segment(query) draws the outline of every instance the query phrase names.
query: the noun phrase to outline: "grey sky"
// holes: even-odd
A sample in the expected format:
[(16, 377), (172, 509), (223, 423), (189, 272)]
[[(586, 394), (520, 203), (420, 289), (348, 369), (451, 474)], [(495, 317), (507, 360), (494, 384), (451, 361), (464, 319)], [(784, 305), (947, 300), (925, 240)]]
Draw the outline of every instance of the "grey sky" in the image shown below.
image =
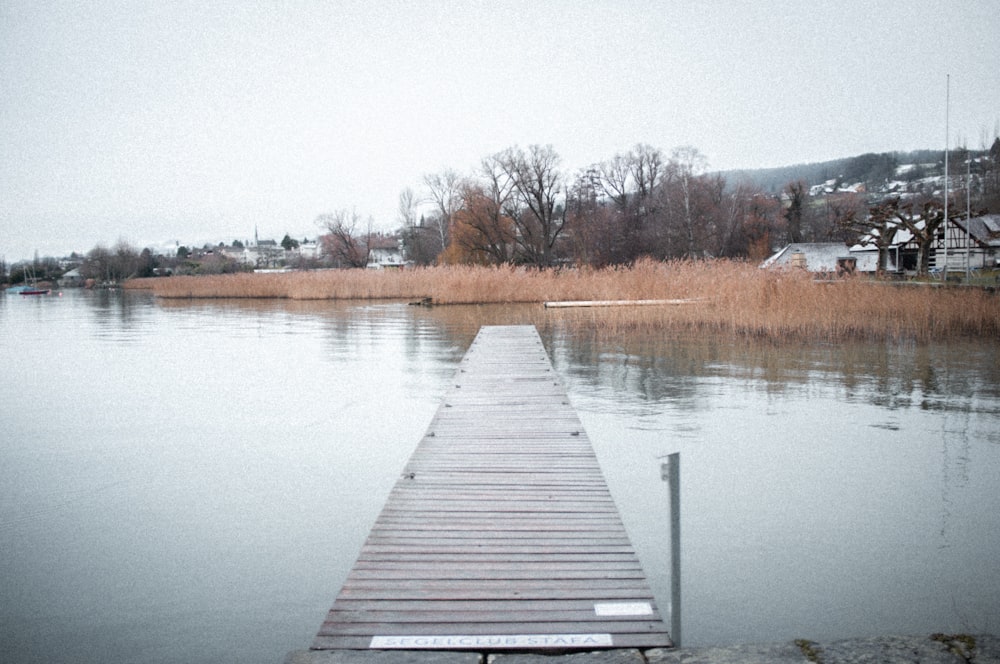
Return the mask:
[(350, 2), (173, 2), (60, 2), (0, 0), (0, 253), (9, 260), (88, 249), (124, 238), (139, 246), (250, 238), (258, 225), (262, 237), (315, 236), (317, 214), (352, 207), (384, 229), (394, 228), (398, 192), (447, 167), (466, 173), (483, 157), (512, 145), (553, 144), (569, 173), (644, 142), (666, 150), (693, 144), (715, 169), (779, 166), (873, 152), (944, 147), (946, 74), (951, 74), (951, 142), (976, 147), (993, 136), (1000, 118), (1000, 3), (995, 0), (848, 2)]

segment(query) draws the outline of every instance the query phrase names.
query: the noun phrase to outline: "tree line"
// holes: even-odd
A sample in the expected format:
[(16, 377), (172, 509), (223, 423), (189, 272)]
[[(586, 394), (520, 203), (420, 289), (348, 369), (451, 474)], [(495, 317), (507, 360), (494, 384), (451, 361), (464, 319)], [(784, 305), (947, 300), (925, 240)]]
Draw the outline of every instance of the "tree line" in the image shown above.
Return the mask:
[[(888, 186), (900, 164), (894, 154), (866, 155), (843, 161), (837, 181), (869, 184), (852, 190), (839, 189), (813, 197), (805, 179), (790, 179), (779, 193), (769, 192), (751, 179), (709, 171), (706, 158), (695, 147), (681, 146), (668, 153), (643, 143), (570, 176), (561, 169), (561, 159), (551, 145), (510, 148), (482, 159), (476, 168), (464, 175), (450, 169), (423, 177), (421, 194), (407, 187), (399, 197), (400, 234), (410, 260), (419, 263), (521, 264), (544, 267), (562, 264), (601, 266), (628, 264), (645, 257), (659, 259), (720, 257), (761, 260), (780, 244), (796, 242), (855, 242), (893, 212), (882, 209), (894, 197), (875, 187)], [(954, 163), (976, 163), (977, 179), (971, 179), (982, 211), (999, 203), (1000, 139), (990, 151), (954, 155)], [(922, 220), (938, 221), (933, 183), (903, 198), (896, 194), (896, 225), (918, 229)], [(421, 202), (430, 204), (431, 212), (416, 216)]]
[[(922, 246), (918, 267), (925, 268), (933, 237), (943, 223), (942, 202), (933, 179), (906, 194), (838, 189), (813, 197), (807, 179), (789, 179), (779, 192), (768, 191), (753, 177), (709, 171), (706, 157), (690, 145), (667, 152), (647, 144), (639, 144), (571, 175), (562, 168), (561, 158), (551, 145), (515, 146), (486, 157), (468, 174), (449, 169), (423, 177), (419, 192), (406, 187), (399, 196), (398, 235), (408, 261), (418, 264), (512, 264), (545, 267), (572, 264), (598, 267), (627, 264), (646, 257), (658, 260), (713, 257), (761, 260), (783, 243), (868, 240), (884, 254), (893, 228), (907, 228)], [(183, 246), (176, 257), (157, 256), (148, 249), (138, 250), (123, 241), (110, 248), (99, 245), (78, 260), (82, 277), (112, 284), (134, 276), (150, 276), (169, 267), (171, 271), (214, 274), (248, 268), (218, 252), (193, 261)], [(301, 266), (365, 267), (373, 248), (388, 239), (373, 231), (373, 221), (350, 209), (318, 216), (323, 256)], [(1000, 137), (988, 151), (954, 153), (953, 164), (967, 164), (969, 193), (975, 196), (977, 213), (1000, 208)], [(864, 155), (837, 163), (837, 182), (887, 183), (900, 165), (897, 154)], [(37, 258), (29, 268), (40, 281), (61, 275), (59, 261)], [(9, 268), (10, 282), (22, 281), (29, 266), (18, 264)], [(906, 172), (911, 182), (928, 167), (925, 162)], [(286, 235), (280, 246), (289, 251), (297, 242)], [(910, 155), (929, 160), (937, 153), (928, 151)], [(961, 206), (953, 205), (948, 219), (956, 219)]]
[(745, 180), (731, 185), (722, 174), (708, 172), (706, 159), (694, 146), (677, 147), (668, 154), (653, 146), (642, 144), (569, 176), (560, 168), (561, 158), (551, 146), (514, 147), (484, 158), (473, 172), (463, 176), (451, 169), (423, 178), (424, 200), (432, 203), (433, 211), (416, 219), (415, 211), (420, 198), (409, 188), (400, 195), (401, 234), (411, 260), (421, 263), (523, 264), (543, 267), (566, 263), (599, 267), (630, 263), (645, 256), (655, 259), (717, 257), (762, 258), (769, 254), (772, 243), (788, 236), (792, 241), (827, 238), (835, 233), (838, 208), (807, 216), (805, 209), (805, 187), (800, 182), (791, 184), (792, 206), (783, 205), (782, 199)]

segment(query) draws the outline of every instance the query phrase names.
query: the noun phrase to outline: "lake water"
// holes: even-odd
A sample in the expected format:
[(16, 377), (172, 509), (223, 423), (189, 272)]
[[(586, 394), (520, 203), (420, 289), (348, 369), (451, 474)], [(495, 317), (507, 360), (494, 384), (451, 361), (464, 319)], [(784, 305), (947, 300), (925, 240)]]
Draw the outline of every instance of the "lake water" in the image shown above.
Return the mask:
[(694, 645), (942, 631), (1000, 632), (1000, 360), (995, 343), (786, 346), (738, 344), (711, 338), (634, 337), (603, 341), (566, 323), (578, 313), (547, 312), (539, 306), (411, 308), (403, 303), (167, 302), (140, 293), (66, 292), (61, 298), (0, 297), (0, 660), (14, 662), (280, 662), (289, 650), (308, 647), (403, 465), (426, 429), (465, 350), (481, 324), (535, 323), (583, 421), (665, 615), (669, 602), (669, 511), (659, 465), (673, 451), (681, 454), (684, 642)]

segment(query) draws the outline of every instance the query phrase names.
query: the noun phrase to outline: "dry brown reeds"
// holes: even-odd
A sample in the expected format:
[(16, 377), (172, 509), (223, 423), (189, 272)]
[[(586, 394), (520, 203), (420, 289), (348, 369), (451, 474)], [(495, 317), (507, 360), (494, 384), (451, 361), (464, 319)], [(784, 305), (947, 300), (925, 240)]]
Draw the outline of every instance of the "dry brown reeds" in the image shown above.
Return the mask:
[(612, 307), (596, 309), (561, 310), (550, 315), (612, 335), (630, 330), (694, 329), (761, 339), (835, 340), (846, 339), (910, 339), (920, 341), (949, 338), (997, 338), (1000, 334), (1000, 298), (985, 290), (890, 284), (861, 278), (819, 282), (802, 270), (766, 271), (745, 263), (727, 261), (662, 263), (647, 261), (628, 268), (544, 270), (513, 267), (437, 267), (391, 271), (343, 270), (149, 279), (132, 282), (130, 287), (149, 288), (160, 298), (398, 299), (431, 301), (436, 304), (525, 303), (566, 300), (689, 299), (697, 302), (683, 306)]

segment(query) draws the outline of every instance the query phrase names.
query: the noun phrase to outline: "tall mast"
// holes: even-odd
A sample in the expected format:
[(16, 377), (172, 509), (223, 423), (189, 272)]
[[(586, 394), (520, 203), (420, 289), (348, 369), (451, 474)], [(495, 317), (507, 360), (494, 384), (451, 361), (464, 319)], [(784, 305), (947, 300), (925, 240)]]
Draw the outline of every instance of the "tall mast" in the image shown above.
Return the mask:
[(966, 240), (965, 247), (965, 278), (967, 284), (971, 274), (971, 257), (970, 257), (972, 245), (971, 228), (971, 153), (966, 149), (967, 172), (966, 187), (967, 199), (965, 229)]
[(946, 130), (945, 151), (944, 174), (944, 220), (943, 224), (944, 234), (943, 250), (942, 279), (943, 283), (947, 281), (948, 259), (948, 234), (949, 180), (949, 144), (950, 136), (949, 127), (950, 95), (950, 74), (948, 74), (946, 80)]

